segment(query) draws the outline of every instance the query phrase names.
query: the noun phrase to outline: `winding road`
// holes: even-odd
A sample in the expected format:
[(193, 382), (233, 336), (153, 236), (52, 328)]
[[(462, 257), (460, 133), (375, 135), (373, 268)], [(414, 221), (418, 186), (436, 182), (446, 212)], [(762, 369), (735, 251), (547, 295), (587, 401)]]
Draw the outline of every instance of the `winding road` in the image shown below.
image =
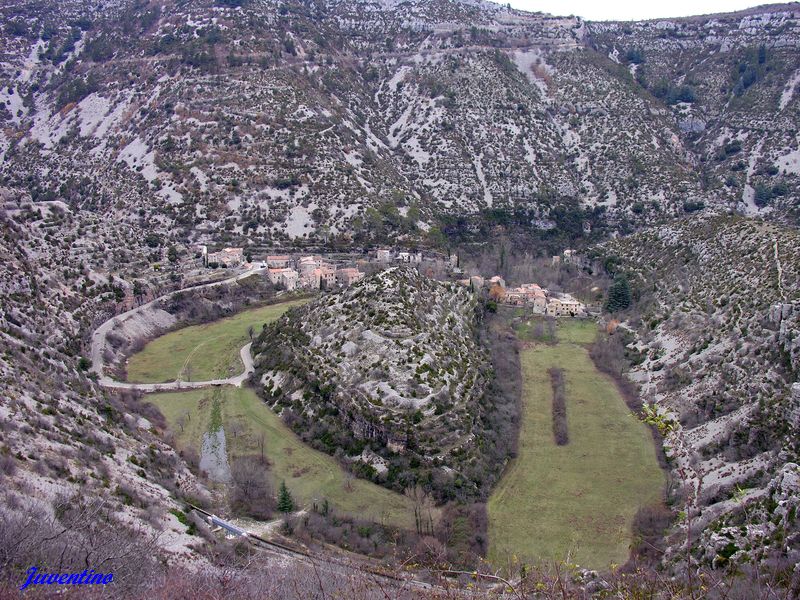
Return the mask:
[(157, 303), (167, 299), (178, 293), (230, 284), (260, 272), (267, 267), (258, 264), (230, 278), (214, 282), (180, 289), (166, 294), (123, 313), (113, 316), (98, 327), (92, 335), (91, 356), (92, 365), (90, 371), (96, 374), (99, 385), (106, 388), (136, 390), (144, 392), (149, 392), (183, 390), (225, 385), (241, 386), (254, 370), (252, 357), (250, 352), (251, 342), (240, 349), (240, 357), (245, 368), (241, 374), (229, 378), (190, 382), (177, 380), (173, 382), (161, 383), (138, 383), (120, 382), (106, 375), (103, 354), (107, 343), (106, 338), (109, 332), (117, 325), (152, 307)]

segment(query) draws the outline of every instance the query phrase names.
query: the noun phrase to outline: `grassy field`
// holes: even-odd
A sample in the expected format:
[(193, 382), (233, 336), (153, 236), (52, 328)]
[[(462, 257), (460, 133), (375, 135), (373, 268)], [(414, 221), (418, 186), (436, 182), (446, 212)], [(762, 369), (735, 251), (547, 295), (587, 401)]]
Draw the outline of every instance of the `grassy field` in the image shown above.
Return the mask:
[(366, 481), (358, 479), (347, 480), (345, 473), (334, 459), (305, 445), (256, 395), (251, 389), (225, 386), (177, 393), (150, 394), (145, 398), (161, 410), (174, 432), (179, 446), (193, 448), (200, 452), (203, 433), (217, 426), (216, 420), (221, 418), (226, 437), (229, 459), (237, 456), (260, 453), (259, 441), (263, 433), (265, 457), (271, 462), (270, 470), (275, 490), (283, 479), (297, 500), (306, 503), (325, 498), (339, 511), (385, 523), (414, 529), (413, 505), (408, 498)]
[(587, 345), (594, 341), (597, 330), (597, 323), (590, 319), (555, 319), (556, 338), (552, 339), (542, 317), (531, 317), (526, 320), (522, 309), (512, 309), (505, 314), (508, 319), (515, 317), (520, 319), (513, 327), (520, 340), (534, 341), (534, 330), (537, 323), (541, 324), (543, 335), (540, 341), (570, 343), (581, 345)]
[[(500, 566), (512, 555), (526, 562), (548, 561), (566, 559), (586, 567), (601, 569), (627, 561), (631, 537), (631, 524), (637, 508), (660, 501), (664, 480), (649, 431), (631, 415), (613, 382), (595, 368), (584, 345), (593, 340), (597, 329), (595, 322), (567, 319), (558, 321), (557, 344), (535, 344), (521, 353), (524, 385), (522, 421), (518, 457), (513, 461), (489, 500), (489, 559)], [(553, 366), (565, 370), (569, 443), (563, 447), (555, 444), (552, 428), (552, 388), (547, 370)]]
[(296, 300), (243, 311), (233, 316), (206, 324), (186, 327), (156, 338), (147, 344), (142, 351), (132, 356), (127, 365), (127, 380), (136, 383), (148, 383), (174, 381), (179, 377), (185, 381), (203, 381), (232, 376), (241, 373), (243, 367), (239, 354), (240, 350), (248, 341), (248, 329), (251, 325), (259, 333), (263, 324), (275, 320), (289, 308), (303, 303), (308, 300)]

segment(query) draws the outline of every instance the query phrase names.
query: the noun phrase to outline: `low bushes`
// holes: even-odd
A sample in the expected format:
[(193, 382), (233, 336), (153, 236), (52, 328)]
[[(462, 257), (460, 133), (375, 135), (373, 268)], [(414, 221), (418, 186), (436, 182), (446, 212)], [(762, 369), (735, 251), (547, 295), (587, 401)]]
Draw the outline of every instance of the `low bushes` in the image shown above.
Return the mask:
[(557, 445), (562, 446), (569, 443), (566, 408), (566, 397), (565, 390), (564, 373), (563, 369), (553, 367), (548, 370), (553, 391), (552, 410), (554, 439)]

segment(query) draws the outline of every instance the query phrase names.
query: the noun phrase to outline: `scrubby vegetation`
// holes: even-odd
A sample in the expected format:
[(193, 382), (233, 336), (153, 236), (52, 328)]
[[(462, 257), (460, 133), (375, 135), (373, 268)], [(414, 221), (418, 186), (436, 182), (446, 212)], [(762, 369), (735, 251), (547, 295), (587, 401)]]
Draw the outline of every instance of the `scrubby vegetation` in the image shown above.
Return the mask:
[[(598, 23), (514, 11), (501, 5), (441, 1), (372, 3), (367, 11), (348, 2), (65, 2), (7, 2), (1, 7), (0, 124), (0, 435), (3, 595), (16, 593), (14, 575), (34, 562), (93, 552), (101, 538), (138, 562), (142, 541), (157, 533), (170, 541), (119, 575), (133, 597), (399, 596), (419, 590), (377, 591), (370, 581), (331, 574), (320, 584), (314, 566), (263, 564), (243, 545), (218, 543), (187, 511), (184, 501), (212, 508), (191, 447), (176, 455), (164, 442), (166, 423), (134, 394), (103, 391), (89, 369), (88, 340), (96, 323), (163, 293), (230, 270), (199, 268), (198, 244), (247, 246), (249, 254), (297, 248), (341, 249), (387, 243), (497, 248), (488, 271), (574, 289), (600, 307), (607, 283), (592, 291), (578, 267), (549, 270), (502, 245), (507, 238), (539, 257), (621, 234), (609, 249), (631, 286), (631, 305), (612, 315), (624, 323), (592, 350), (600, 369), (642, 381), (649, 421), (664, 426), (682, 514), (663, 555), (671, 576), (648, 572), (592, 578), (568, 568), (555, 578), (519, 564), (512, 582), (514, 596), (607, 594), (741, 597), (797, 596), (796, 464), (799, 450), (792, 383), (799, 377), (797, 202), (798, 13), (789, 6), (762, 7), (734, 15), (629, 23)], [(383, 359), (364, 362), (365, 381), (379, 381), (394, 366), (407, 387), (393, 390), (412, 406), (397, 419), (403, 436), (377, 448), (342, 425), (328, 371), (290, 387), (308, 362), (298, 360), (290, 377), (255, 382), (285, 419), (327, 453), (341, 446), (339, 465), (319, 453), (315, 477), (342, 514), (389, 504), (389, 515), (422, 537), (419, 556), (439, 557), (444, 539), (411, 499), (364, 482), (367, 477), (450, 501), (481, 499), (514, 449), (515, 404), (496, 400), (495, 389), (513, 399), (518, 381), (508, 376), (517, 354), (452, 356), (451, 339), (431, 339), (394, 365)], [(480, 503), (446, 504), (441, 511), (467, 554), (483, 551)], [(279, 451), (266, 475), (274, 490), (283, 478), (300, 505), (317, 492)], [(176, 301), (200, 322), (241, 308), (244, 296), (196, 303)], [(560, 346), (552, 321), (523, 321), (514, 326), (543, 352)], [(242, 390), (235, 421), (266, 428), (254, 396)], [(367, 388), (362, 414), (391, 414), (393, 394)], [(228, 440), (262, 462), (265, 447), (242, 426)], [(244, 478), (232, 499), (247, 514), (263, 483)], [(308, 449), (284, 428), (273, 436), (309, 465)], [(657, 537), (662, 515), (643, 515), (644, 545)], [(194, 420), (170, 417), (174, 435), (197, 435)], [(199, 570), (162, 569), (170, 553), (178, 553)], [(189, 393), (171, 399), (185, 411), (207, 398)], [(88, 496), (99, 501), (93, 518), (75, 519)], [(369, 328), (389, 327), (387, 314), (375, 310)], [(132, 351), (117, 337), (108, 361)], [(29, 536), (21, 538), (19, 515), (31, 515)], [(575, 412), (569, 404), (572, 375), (565, 376), (569, 425)], [(460, 328), (443, 318), (436, 325), (444, 335)], [(357, 423), (362, 430), (388, 426), (379, 419)], [(434, 382), (445, 393), (423, 405)], [(571, 425), (567, 451), (582, 439)], [(752, 221), (720, 215), (745, 212)]]
[(556, 367), (552, 367), (547, 371), (550, 376), (552, 391), (552, 407), (553, 433), (554, 439), (557, 445), (562, 446), (569, 443), (569, 439), (567, 413), (564, 376), (564, 370)]
[(241, 456), (231, 461), (231, 474), (232, 478), (229, 502), (231, 511), (235, 515), (240, 515), (262, 520), (266, 520), (272, 515), (272, 511), (275, 507), (282, 512), (290, 512), (282, 510), (279, 504), (275, 506), (273, 491), (268, 475), (268, 464), (265, 459), (255, 456)]
[[(692, 516), (702, 509), (704, 516), (686, 525), (703, 532), (692, 541), (696, 549), (693, 560), (705, 564), (747, 562), (753, 559), (747, 548), (761, 547), (760, 562), (768, 555), (777, 561), (784, 552), (772, 535), (791, 537), (795, 526), (758, 507), (787, 481), (783, 471), (797, 460), (790, 415), (794, 405), (791, 385), (798, 373), (800, 350), (793, 334), (800, 294), (796, 284), (798, 236), (794, 231), (739, 218), (719, 216), (704, 222), (682, 221), (609, 245), (639, 288), (653, 291), (636, 305), (631, 321), (637, 328), (624, 333), (627, 340), (595, 346), (604, 356), (597, 362), (616, 365), (620, 372), (632, 363), (631, 375), (647, 382), (644, 396), (649, 420), (660, 429), (678, 487), (694, 480), (700, 493), (675, 490), (677, 500), (686, 504), (684, 514)], [(718, 535), (719, 530), (741, 523), (743, 538)], [(678, 551), (670, 560), (678, 563), (683, 559)]]

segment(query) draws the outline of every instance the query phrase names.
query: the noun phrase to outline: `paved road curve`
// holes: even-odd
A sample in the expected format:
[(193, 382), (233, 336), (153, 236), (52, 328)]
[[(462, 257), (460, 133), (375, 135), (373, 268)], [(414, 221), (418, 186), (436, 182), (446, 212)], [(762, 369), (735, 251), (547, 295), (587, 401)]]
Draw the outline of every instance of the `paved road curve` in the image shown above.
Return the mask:
[(151, 307), (156, 303), (169, 298), (177, 293), (229, 284), (247, 277), (264, 269), (263, 265), (258, 265), (228, 279), (178, 290), (171, 292), (126, 312), (112, 317), (100, 325), (93, 334), (92, 339), (91, 356), (92, 362), (91, 371), (98, 376), (98, 383), (102, 386), (107, 388), (137, 390), (147, 392), (193, 389), (219, 385), (232, 385), (240, 387), (254, 370), (252, 357), (250, 352), (251, 344), (249, 343), (240, 350), (240, 356), (245, 368), (241, 374), (230, 378), (191, 382), (177, 381), (165, 383), (132, 383), (116, 381), (104, 373), (105, 366), (103, 356), (106, 345), (106, 336), (119, 322), (123, 322), (142, 311)]

